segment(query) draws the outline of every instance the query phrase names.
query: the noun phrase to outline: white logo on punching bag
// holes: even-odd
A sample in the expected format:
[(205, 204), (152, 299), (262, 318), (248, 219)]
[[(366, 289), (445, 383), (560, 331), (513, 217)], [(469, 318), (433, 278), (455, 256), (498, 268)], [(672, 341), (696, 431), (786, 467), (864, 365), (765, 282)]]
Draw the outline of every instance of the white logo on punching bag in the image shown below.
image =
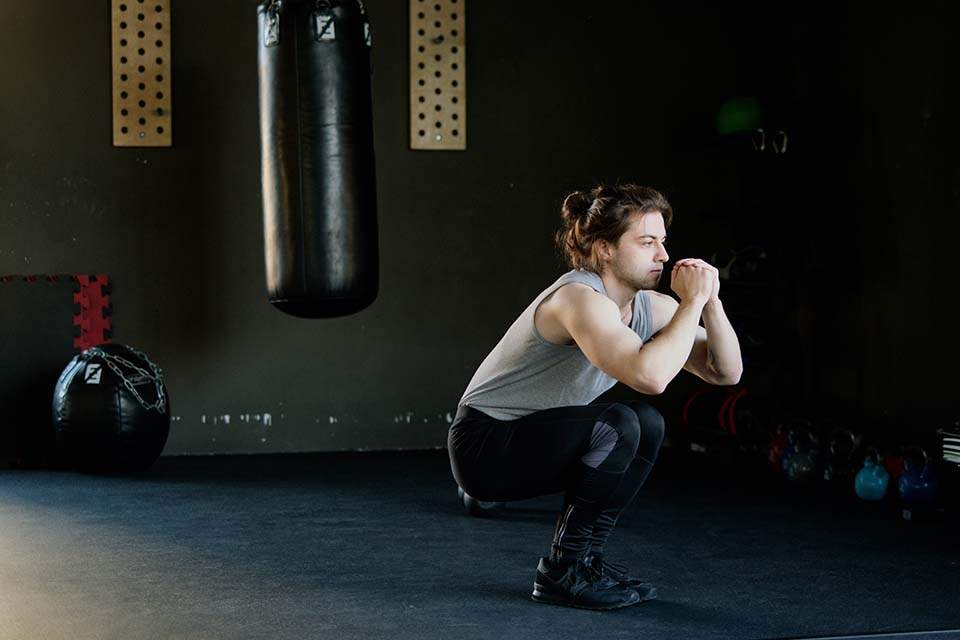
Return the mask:
[(99, 384), (101, 379), (102, 367), (100, 364), (91, 363), (86, 366), (84, 377), (85, 383), (90, 384)]

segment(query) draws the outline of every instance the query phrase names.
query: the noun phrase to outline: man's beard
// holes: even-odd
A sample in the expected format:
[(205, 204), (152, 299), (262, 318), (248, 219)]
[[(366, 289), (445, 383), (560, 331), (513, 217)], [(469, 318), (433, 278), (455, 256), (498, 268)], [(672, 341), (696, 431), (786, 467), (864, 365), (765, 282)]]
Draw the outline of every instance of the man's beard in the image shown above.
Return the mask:
[(611, 263), (611, 267), (614, 274), (617, 278), (632, 288), (638, 290), (651, 290), (656, 289), (659, 283), (659, 278), (658, 274), (648, 270), (645, 274), (632, 274), (624, 273), (618, 264)]

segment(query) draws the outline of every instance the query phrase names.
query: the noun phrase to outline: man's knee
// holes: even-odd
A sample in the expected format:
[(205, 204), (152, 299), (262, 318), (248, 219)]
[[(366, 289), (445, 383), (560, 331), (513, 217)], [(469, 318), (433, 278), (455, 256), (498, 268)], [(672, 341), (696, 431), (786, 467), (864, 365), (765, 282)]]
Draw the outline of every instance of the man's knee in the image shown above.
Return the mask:
[(624, 404), (616, 403), (611, 405), (598, 416), (591, 436), (589, 451), (583, 456), (582, 461), (589, 466), (596, 468), (602, 464), (618, 471), (625, 469), (636, 454), (640, 439), (640, 424), (636, 413)]
[(638, 449), (638, 455), (651, 460), (655, 457), (663, 441), (665, 430), (665, 421), (662, 415), (656, 408), (645, 402), (632, 402), (628, 404), (637, 417), (640, 433), (640, 439)]
[(636, 451), (642, 436), (642, 426), (638, 414), (629, 405), (622, 403), (612, 403), (599, 419), (610, 425), (618, 432), (618, 448), (630, 451), (631, 457)]

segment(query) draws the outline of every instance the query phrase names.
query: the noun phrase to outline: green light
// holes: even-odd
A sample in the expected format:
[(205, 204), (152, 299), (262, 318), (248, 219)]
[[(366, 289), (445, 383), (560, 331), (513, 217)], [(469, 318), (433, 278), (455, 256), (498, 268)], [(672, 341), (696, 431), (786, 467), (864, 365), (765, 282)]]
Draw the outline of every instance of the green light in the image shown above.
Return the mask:
[(719, 134), (726, 134), (759, 128), (762, 122), (762, 111), (755, 97), (738, 97), (727, 100), (721, 107), (716, 117), (716, 126)]

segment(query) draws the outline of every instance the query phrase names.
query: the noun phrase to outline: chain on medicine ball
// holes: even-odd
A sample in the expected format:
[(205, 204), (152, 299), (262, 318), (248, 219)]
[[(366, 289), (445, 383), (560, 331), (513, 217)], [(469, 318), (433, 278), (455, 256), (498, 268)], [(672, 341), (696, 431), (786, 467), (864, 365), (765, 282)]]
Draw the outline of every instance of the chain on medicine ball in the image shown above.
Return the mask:
[(143, 353), (132, 347), (120, 344), (102, 344), (85, 350), (73, 358), (63, 371), (55, 386), (53, 402), (53, 420), (57, 446), (61, 456), (74, 467), (90, 471), (134, 471), (146, 469), (159, 457), (167, 440), (170, 422), (169, 398), (164, 384), (162, 370)]

